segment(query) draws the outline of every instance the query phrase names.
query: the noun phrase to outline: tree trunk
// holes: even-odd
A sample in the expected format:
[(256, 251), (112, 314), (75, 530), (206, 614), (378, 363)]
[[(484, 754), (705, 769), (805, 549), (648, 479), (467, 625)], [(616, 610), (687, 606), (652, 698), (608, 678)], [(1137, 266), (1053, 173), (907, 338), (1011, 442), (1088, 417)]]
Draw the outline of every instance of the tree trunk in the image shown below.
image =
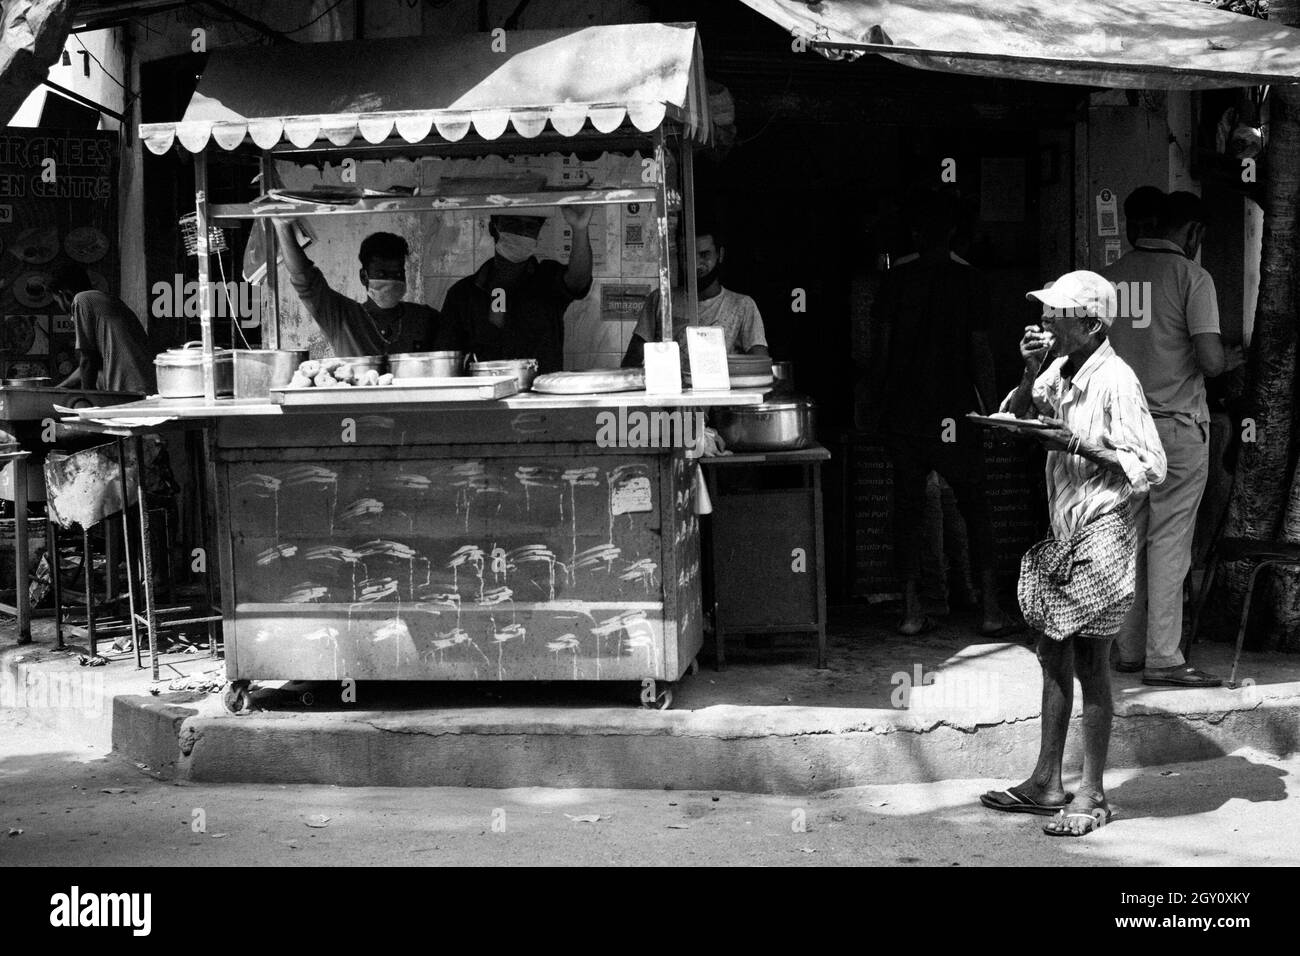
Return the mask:
[[(1251, 354), (1250, 379), (1256, 442), (1244, 444), (1237, 466), (1237, 480), (1229, 508), (1227, 534), (1269, 539), (1279, 536), (1300, 544), (1300, 483), (1294, 473), (1296, 378), (1297, 306), (1295, 261), (1297, 249), (1296, 215), (1300, 204), (1300, 91), (1288, 86), (1273, 86), (1270, 93), (1269, 141), (1263, 169), (1266, 205), (1259, 292)], [(1268, 583), (1261, 574), (1260, 584), (1272, 598), (1256, 603), (1272, 611), (1266, 617), (1267, 645), (1300, 650), (1300, 575), (1290, 572), (1275, 572)], [(1241, 608), (1249, 566), (1239, 565), (1225, 569), (1231, 607)], [(1300, 0), (1272, 0), (1269, 20), (1300, 27)]]
[(6, 0), (0, 15), (0, 119), (10, 120), (32, 90), (46, 78), (49, 68), (60, 55), (69, 32), (76, 5), (75, 0)]

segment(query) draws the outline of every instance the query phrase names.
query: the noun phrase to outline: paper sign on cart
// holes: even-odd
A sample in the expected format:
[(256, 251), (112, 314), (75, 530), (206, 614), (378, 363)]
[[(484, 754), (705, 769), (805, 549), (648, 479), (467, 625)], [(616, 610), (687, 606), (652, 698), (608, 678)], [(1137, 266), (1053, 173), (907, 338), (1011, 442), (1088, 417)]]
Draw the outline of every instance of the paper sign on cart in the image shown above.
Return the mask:
[(617, 515), (653, 511), (652, 489), (649, 477), (639, 476), (628, 479), (613, 489), (611, 497), (611, 515)]
[(680, 349), (676, 342), (647, 342), (644, 347), (645, 377), (645, 391), (651, 394), (678, 394), (682, 393), (681, 360)]
[(686, 330), (692, 385), (694, 390), (728, 390), (730, 386), (727, 358), (723, 329), (719, 327), (690, 327)]

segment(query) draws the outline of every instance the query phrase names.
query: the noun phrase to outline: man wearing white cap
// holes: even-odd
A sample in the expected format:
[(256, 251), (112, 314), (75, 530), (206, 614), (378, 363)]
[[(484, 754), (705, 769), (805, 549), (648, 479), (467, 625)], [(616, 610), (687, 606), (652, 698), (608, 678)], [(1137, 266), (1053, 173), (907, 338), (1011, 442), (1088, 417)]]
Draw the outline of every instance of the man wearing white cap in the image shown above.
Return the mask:
[[(1164, 479), (1167, 463), (1138, 378), (1110, 346), (1106, 335), (1118, 311), (1115, 287), (1094, 272), (1069, 272), (1047, 288), (1027, 294), (1043, 303), (1042, 327), (1028, 326), (1019, 348), (1026, 368), (1019, 387), (1004, 400), (1001, 411), (1022, 419), (1039, 417), (1043, 426), (1029, 431), (1048, 451), (1046, 471), (1052, 534), (1024, 555), (1018, 591), (1024, 619), (1038, 632), (1037, 653), (1043, 672), (1041, 744), (1037, 764), (1029, 779), (1015, 787), (982, 795), (981, 803), (998, 811), (1057, 815), (1042, 829), (1050, 836), (1082, 836), (1111, 819), (1102, 783), (1113, 710), (1108, 668), (1110, 646), (1134, 598), (1137, 537), (1128, 501)], [(1061, 767), (1076, 675), (1083, 691), (1084, 766), (1081, 784), (1072, 798), (1062, 787)]]

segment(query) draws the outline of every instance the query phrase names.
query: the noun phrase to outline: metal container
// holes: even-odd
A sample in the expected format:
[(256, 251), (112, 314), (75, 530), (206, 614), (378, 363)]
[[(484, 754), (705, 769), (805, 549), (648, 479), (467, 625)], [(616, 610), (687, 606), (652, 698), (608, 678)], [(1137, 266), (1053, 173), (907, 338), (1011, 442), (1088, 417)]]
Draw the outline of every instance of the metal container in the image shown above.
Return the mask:
[(25, 378), (10, 378), (3, 381), (4, 388), (48, 388), (53, 387), (53, 380), (49, 377), (27, 377)]
[[(204, 396), (202, 342), (190, 342), (178, 349), (169, 349), (159, 354), (155, 359), (155, 364), (159, 394), (163, 398), (200, 398)], [(229, 397), (233, 392), (233, 356), (231, 350), (217, 350), (214, 354), (214, 372), (216, 395)]]
[(397, 353), (388, 356), (389, 370), (396, 379), (457, 377), (465, 375), (465, 353), (458, 351), (431, 351), (427, 352)]
[(517, 380), (519, 391), (528, 391), (538, 373), (539, 365), (535, 358), (478, 362), (470, 362), (469, 367), (470, 376), (512, 376)]
[(258, 398), (269, 398), (271, 388), (287, 386), (299, 365), (308, 359), (308, 350), (251, 350), (235, 349), (233, 353), (233, 391), (235, 399)]
[(794, 387), (793, 363), (788, 361), (772, 362), (773, 391), (785, 394), (792, 392)]
[(358, 373), (373, 370), (382, 375), (388, 371), (387, 365), (388, 361), (386, 356), (380, 355), (370, 356), (339, 356), (340, 360), (352, 367)]
[(807, 398), (794, 398), (786, 400), (766, 402), (758, 405), (717, 408), (714, 414), (714, 423), (728, 450), (745, 451), (779, 451), (799, 449), (812, 444), (815, 438), (815, 405)]

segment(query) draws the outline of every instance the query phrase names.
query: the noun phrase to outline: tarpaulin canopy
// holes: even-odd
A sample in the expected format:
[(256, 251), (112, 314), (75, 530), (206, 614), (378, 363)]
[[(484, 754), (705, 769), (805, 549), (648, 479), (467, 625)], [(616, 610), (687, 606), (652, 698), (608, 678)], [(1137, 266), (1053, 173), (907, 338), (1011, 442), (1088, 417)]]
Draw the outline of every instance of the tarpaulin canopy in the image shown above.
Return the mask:
[(177, 139), (188, 152), (201, 152), (211, 139), (228, 151), (250, 139), (265, 150), (285, 141), (302, 150), (322, 140), (341, 148), (360, 138), (379, 145), (395, 133), (408, 143), (424, 141), (433, 131), (445, 141), (459, 141), (472, 129), (487, 141), (499, 138), (509, 125), (526, 139), (539, 135), (548, 123), (563, 136), (576, 136), (588, 121), (599, 133), (613, 132), (627, 119), (638, 131), (651, 132), (668, 119), (682, 124), (697, 140), (708, 141), (711, 132), (701, 47), (693, 24), (630, 24), (569, 30), (507, 31), (503, 33), (233, 48), (214, 51), (181, 122), (142, 124), (141, 137), (152, 152), (162, 155)]
[(902, 64), (928, 69), (993, 77), (1105, 87), (1145, 89), (1198, 89), (1300, 82), (1300, 30), (1221, 10), (1189, 0), (991, 0), (960, 2), (950, 0), (824, 0), (743, 0), (750, 6), (829, 56), (853, 58), (875, 52)]

